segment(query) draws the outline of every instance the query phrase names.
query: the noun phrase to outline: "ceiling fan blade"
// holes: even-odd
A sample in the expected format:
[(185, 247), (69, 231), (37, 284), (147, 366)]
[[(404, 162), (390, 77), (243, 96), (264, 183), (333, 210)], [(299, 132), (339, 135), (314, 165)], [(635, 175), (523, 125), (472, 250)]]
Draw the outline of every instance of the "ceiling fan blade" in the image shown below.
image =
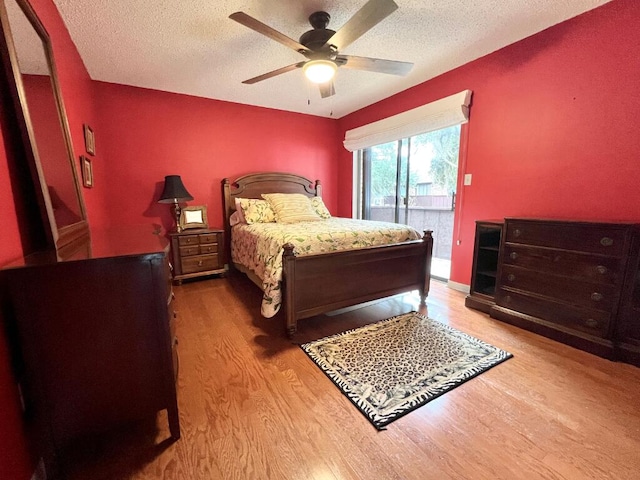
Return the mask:
[(335, 95), (335, 89), (333, 81), (332, 81), (327, 82), (322, 84), (318, 84), (320, 92), (322, 98), (326, 98)]
[(370, 0), (346, 22), (324, 45), (333, 45), (340, 51), (357, 39), (366, 32), (372, 28), (398, 8), (398, 5), (392, 0)]
[(253, 84), (273, 77), (302, 67), (306, 62), (304, 61), (289, 65), (267, 73), (251, 78), (242, 82), (244, 84)]
[(388, 74), (403, 76), (407, 75), (413, 66), (413, 63), (364, 57), (362, 57), (348, 55), (338, 55), (336, 58), (336, 62), (343, 68), (355, 69)]
[(301, 53), (310, 51), (305, 46), (250, 16), (243, 12), (235, 12), (229, 16), (229, 18), (249, 28)]

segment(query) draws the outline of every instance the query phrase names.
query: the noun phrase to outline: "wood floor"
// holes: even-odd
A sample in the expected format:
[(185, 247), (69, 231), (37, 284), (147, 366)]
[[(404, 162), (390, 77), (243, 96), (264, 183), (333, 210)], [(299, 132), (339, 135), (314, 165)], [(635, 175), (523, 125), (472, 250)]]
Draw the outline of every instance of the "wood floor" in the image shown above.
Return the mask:
[[(605, 360), (500, 322), (464, 307), (464, 295), (434, 281), (427, 305), (429, 316), (511, 352), (514, 357), (390, 424), (387, 430), (378, 432), (316, 366), (284, 335), (283, 318), (265, 319), (259, 315), (260, 291), (242, 276), (216, 278), (175, 286), (180, 359), (178, 389), (182, 438), (176, 443), (167, 442), (166, 414), (99, 439), (83, 442), (71, 456), (71, 479), (311, 479), (322, 480), (345, 479), (640, 479), (640, 368)], [(335, 315), (300, 321), (299, 343), (418, 308), (418, 296), (405, 295)]]

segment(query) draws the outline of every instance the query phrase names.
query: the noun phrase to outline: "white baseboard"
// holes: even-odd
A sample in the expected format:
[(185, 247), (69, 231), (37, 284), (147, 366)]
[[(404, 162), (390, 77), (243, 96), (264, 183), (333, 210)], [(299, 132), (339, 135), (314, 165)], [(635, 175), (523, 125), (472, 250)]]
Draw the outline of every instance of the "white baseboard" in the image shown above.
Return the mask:
[(465, 284), (460, 283), (449, 280), (447, 283), (447, 286), (452, 289), (468, 294), (470, 291), (470, 286)]

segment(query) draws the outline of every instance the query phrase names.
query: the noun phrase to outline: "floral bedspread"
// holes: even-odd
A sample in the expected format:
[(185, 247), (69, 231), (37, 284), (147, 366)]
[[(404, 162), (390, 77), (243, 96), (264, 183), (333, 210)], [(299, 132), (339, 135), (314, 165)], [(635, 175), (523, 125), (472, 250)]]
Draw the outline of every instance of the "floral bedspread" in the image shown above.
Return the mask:
[(421, 239), (422, 235), (409, 226), (391, 223), (332, 217), (324, 220), (291, 224), (268, 223), (240, 224), (232, 228), (231, 254), (233, 262), (244, 266), (253, 271), (263, 282), (262, 288), (264, 293), (261, 308), (262, 315), (267, 318), (274, 316), (280, 309), (282, 301), (281, 285), (283, 269), (282, 257), (283, 253), (283, 245), (289, 242), (293, 244), (297, 255), (305, 255), (361, 248)]

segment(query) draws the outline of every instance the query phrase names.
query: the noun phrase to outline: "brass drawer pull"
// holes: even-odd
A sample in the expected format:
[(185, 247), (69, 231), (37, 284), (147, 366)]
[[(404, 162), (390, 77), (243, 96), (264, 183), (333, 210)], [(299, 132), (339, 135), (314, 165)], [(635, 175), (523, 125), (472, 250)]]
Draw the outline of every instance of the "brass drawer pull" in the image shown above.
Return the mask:
[(515, 237), (517, 237), (521, 236), (522, 233), (520, 229), (515, 229), (513, 233)]
[(512, 300), (512, 298), (508, 295), (504, 297), (505, 304), (506, 303), (510, 303)]
[(603, 295), (599, 293), (595, 292), (591, 294), (591, 300), (596, 301), (600, 301), (603, 299)]
[(203, 265), (203, 261), (201, 259), (200, 261), (199, 259), (198, 264), (199, 267)]
[(592, 318), (590, 318), (585, 321), (585, 325), (588, 327), (592, 328), (596, 328), (598, 325), (598, 321)]
[(518, 256), (517, 252), (513, 252), (510, 254), (510, 258), (513, 260), (515, 260), (519, 257)]
[(516, 278), (514, 274), (509, 274), (507, 277), (507, 278), (509, 282), (513, 282), (515, 279)]
[(608, 273), (606, 272), (608, 271), (607, 267), (600, 265), (596, 267), (596, 269), (597, 273), (602, 274)]
[(604, 246), (611, 246), (614, 244), (614, 240), (612, 238), (608, 237), (604, 237), (600, 240), (600, 244)]

